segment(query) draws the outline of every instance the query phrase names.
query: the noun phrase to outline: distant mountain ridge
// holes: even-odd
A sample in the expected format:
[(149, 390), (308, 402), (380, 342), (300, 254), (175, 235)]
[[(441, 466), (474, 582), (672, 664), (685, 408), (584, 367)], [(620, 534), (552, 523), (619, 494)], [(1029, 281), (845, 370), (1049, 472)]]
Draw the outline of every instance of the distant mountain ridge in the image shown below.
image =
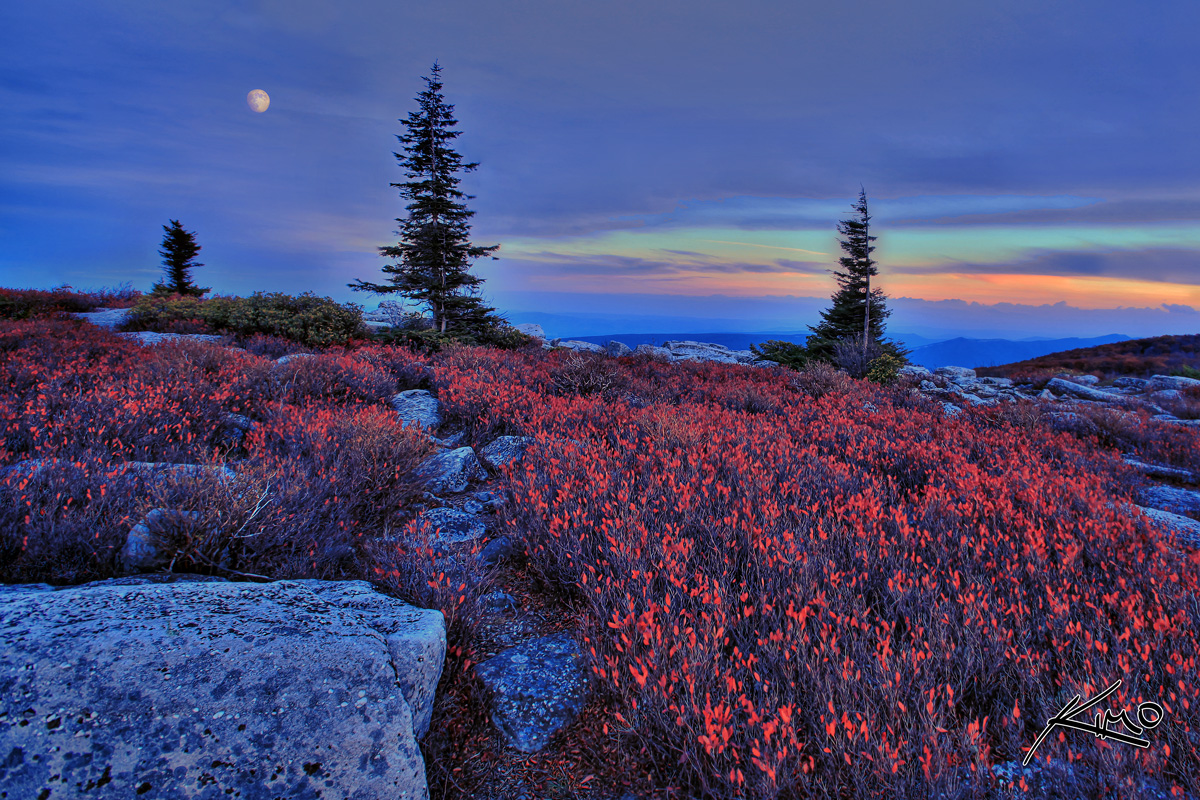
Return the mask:
[(1028, 341), (1016, 341), (1004, 339), (980, 339), (956, 338), (916, 348), (908, 356), (910, 362), (932, 369), (944, 366), (989, 367), (1027, 360), (1063, 351), (1127, 341), (1132, 337), (1120, 334), (1111, 334), (1105, 336), (1090, 338), (1069, 338)]
[[(666, 341), (693, 341), (723, 345), (734, 350), (748, 350), (751, 344), (760, 344), (769, 340), (780, 340), (803, 345), (811, 334), (807, 331), (786, 331), (782, 332), (714, 332), (692, 333), (622, 333), (602, 335), (563, 336), (563, 340), (583, 341), (603, 345), (611, 341), (618, 341), (634, 349), (641, 344), (660, 346)], [(920, 347), (939, 340), (912, 334), (897, 334), (888, 338), (902, 343), (907, 347)]]

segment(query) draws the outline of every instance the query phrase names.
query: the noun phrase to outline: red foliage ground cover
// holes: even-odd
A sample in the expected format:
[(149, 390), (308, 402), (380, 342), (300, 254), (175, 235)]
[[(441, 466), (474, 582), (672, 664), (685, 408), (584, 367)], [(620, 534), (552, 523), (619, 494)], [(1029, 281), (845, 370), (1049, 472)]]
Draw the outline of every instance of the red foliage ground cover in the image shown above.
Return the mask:
[[(532, 436), (536, 443), (506, 475), (512, 495), (501, 522), (525, 547), (528, 566), (583, 628), (607, 719), (607, 739), (660, 796), (734, 798), (995, 796), (989, 765), (1021, 759), (1046, 721), (1075, 694), (1090, 695), (1121, 678), (1111, 709), (1133, 709), (1144, 699), (1161, 703), (1165, 716), (1144, 750), (1070, 731), (1042, 745), (1036, 772), (1075, 796), (1148, 797), (1147, 776), (1164, 789), (1200, 786), (1197, 711), (1197, 554), (1122, 510), (1132, 488), (1132, 475), (1094, 435), (1081, 438), (985, 408), (950, 417), (920, 395), (841, 380), (792, 380), (786, 372), (732, 366), (582, 359), (571, 354), (460, 348), (425, 358), (377, 345), (275, 365), (250, 353), (200, 344), (144, 348), (78, 322), (40, 321), (0, 324), (0, 466), (51, 458), (71, 468), (8, 475), (0, 482), (0, 580), (72, 582), (110, 576), (124, 535), (147, 509), (165, 504), (197, 512), (220, 536), (185, 535), (177, 568), (218, 571), (225, 548), (234, 550), (227, 569), (272, 576), (361, 577), (396, 566), (363, 540), (412, 518), (412, 471), (429, 446), (397, 423), (383, 401), (396, 390), (431, 387), (474, 446), (502, 433)], [(200, 480), (152, 487), (121, 474), (128, 461), (218, 463), (232, 459), (246, 479), (237, 492)], [(449, 614), (472, 600), (440, 572), (429, 576), (430, 600)], [(224, 440), (224, 415), (232, 411), (258, 423), (239, 443)], [(473, 657), (468, 648), (454, 651), (461, 671)], [(1072, 767), (1073, 779), (1049, 763)]]
[[(369, 570), (362, 562), (364, 529), (400, 524), (419, 489), (410, 475), (430, 447), (419, 434), (401, 427), (384, 401), (396, 391), (397, 377), (387, 370), (386, 361), (333, 352), (280, 365), (244, 351), (189, 342), (147, 348), (76, 320), (34, 320), (0, 323), (0, 368), (5, 390), (0, 397), (0, 468), (22, 465), (0, 477), (0, 580), (73, 583), (116, 575), (117, 556), (131, 527), (152, 508), (165, 507), (197, 514), (195, 531), (178, 531), (176, 570), (295, 577), (363, 577)], [(237, 463), (240, 479), (229, 486), (213, 474), (152, 479), (129, 468), (130, 462), (221, 465)], [(250, 432), (232, 438), (228, 414), (240, 414), (254, 423)]]
[(489, 434), (501, 431), (535, 437), (539, 445), (510, 473), (515, 498), (505, 520), (547, 582), (588, 612), (587, 646), (626, 739), (658, 786), (675, 786), (683, 797), (913, 796), (995, 791), (983, 767), (1022, 758), (1045, 722), (1077, 692), (1089, 697), (1121, 677), (1117, 707), (1132, 708), (1144, 700), (1160, 702), (1168, 715), (1147, 750), (1065, 735), (1040, 754), (1072, 764), (1084, 796), (1136, 796), (1142, 775), (1182, 787), (1198, 784), (1196, 552), (1177, 554), (1145, 522), (1118, 509), (1129, 488), (1116, 455), (1066, 434), (1018, 427), (980, 412), (949, 418), (920, 398), (861, 385), (814, 400), (791, 389), (782, 374), (716, 365), (629, 364), (613, 397), (548, 394), (559, 361), (521, 354), (474, 352), (435, 369), (442, 402)]

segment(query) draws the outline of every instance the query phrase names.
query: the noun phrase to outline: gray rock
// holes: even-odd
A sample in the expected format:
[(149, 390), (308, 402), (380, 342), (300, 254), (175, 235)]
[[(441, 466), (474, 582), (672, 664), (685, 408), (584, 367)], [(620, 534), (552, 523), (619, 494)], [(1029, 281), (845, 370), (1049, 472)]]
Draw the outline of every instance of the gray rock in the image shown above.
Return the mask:
[(316, 354), (306, 353), (296, 353), (294, 354), (286, 355), (279, 358), (274, 362), (276, 366), (283, 366), (293, 362), (299, 361), (316, 357)]
[(468, 514), (476, 515), (481, 514), (488, 510), (483, 504), (476, 500), (472, 499), (468, 499), (462, 503), (462, 510)]
[(961, 397), (972, 405), (977, 406), (994, 406), (999, 404), (999, 401), (993, 397), (982, 397), (972, 394), (964, 392)]
[(1044, 401), (1055, 401), (1059, 398), (1048, 388), (1044, 388), (1037, 396), (1037, 399)]
[(976, 373), (974, 369), (955, 366), (944, 366), (936, 369), (933, 374), (943, 376), (957, 383), (960, 383), (968, 380), (973, 381), (976, 377)]
[(996, 397), (999, 393), (998, 389), (988, 384), (981, 382), (977, 382), (970, 385), (968, 391), (980, 398), (991, 398)]
[(340, 608), (351, 609), (374, 629), (386, 637), (387, 648), (396, 671), (395, 677), (403, 695), (411, 710), (415, 735), (419, 739), (425, 736), (430, 726), (437, 688), (443, 670), (447, 641), (443, 615), (437, 611), (417, 608), (380, 592), (365, 581), (329, 581), (305, 579), (295, 581), (311, 591), (322, 600)]
[(594, 343), (577, 340), (570, 340), (568, 341), (561, 341), (557, 346), (573, 350), (579, 352), (606, 353), (605, 347)]
[(558, 634), (529, 641), (479, 664), (475, 669), (490, 697), (492, 721), (508, 744), (525, 753), (538, 752), (548, 743), (552, 735), (573, 721), (586, 704), (590, 683), (583, 654), (570, 634)]
[(479, 491), (470, 496), (482, 505), (485, 511), (496, 511), (505, 504), (505, 499), (503, 494), (499, 492), (489, 491)]
[(1047, 389), (1057, 393), (1095, 402), (1105, 403), (1120, 402), (1124, 400), (1124, 396), (1059, 378), (1052, 378), (1047, 384)]
[(494, 469), (498, 470), (523, 458), (526, 448), (535, 441), (531, 437), (500, 436), (481, 449), (479, 455), (483, 462)]
[(450, 508), (438, 508), (423, 512), (415, 519), (419, 527), (428, 522), (433, 541), (438, 544), (456, 544), (474, 541), (483, 537), (486, 531), (485, 523), (475, 515)]
[(533, 323), (523, 323), (515, 326), (516, 330), (524, 334), (538, 339), (545, 340), (546, 335), (541, 325)]
[(1150, 477), (1174, 479), (1190, 483), (1197, 483), (1197, 476), (1188, 470), (1163, 465), (1147, 463), (1130, 457), (1125, 457), (1123, 462)]
[(948, 416), (952, 417), (956, 416), (962, 412), (962, 408), (954, 404), (943, 401), (942, 406), (944, 413)]
[(1183, 396), (1179, 390), (1175, 389), (1159, 389), (1148, 394), (1149, 399), (1157, 403), (1169, 403), (1181, 400)]
[(169, 568), (176, 552), (168, 543), (195, 530), (199, 515), (196, 511), (189, 512), (160, 508), (156, 508), (147, 513), (146, 517), (132, 528), (119, 555), (119, 562), (124, 573), (153, 572)]
[(978, 383), (999, 388), (1009, 388), (1013, 387), (1014, 383), (1012, 379), (1003, 377), (996, 377), (986, 376), (977, 379)]
[(930, 392), (937, 391), (938, 387), (931, 380), (925, 379), (921, 381), (919, 387), (921, 391), (926, 392)]
[(1139, 493), (1139, 499), (1143, 505), (1150, 507), (1182, 514), (1200, 514), (1200, 492), (1162, 485), (1155, 485), (1141, 489)]
[(916, 378), (927, 379), (933, 375), (931, 371), (921, 365), (909, 364), (900, 368), (897, 374), (901, 376), (910, 376)]
[(611, 340), (605, 346), (605, 350), (607, 354), (613, 357), (622, 357), (632, 355), (634, 351), (622, 342)]
[[(265, 584), (181, 582), (172, 584), (98, 585), (53, 591), (8, 592), (0, 596), (0, 629), (5, 630), (0, 668), (0, 710), (10, 724), (0, 725), (0, 751), (8, 754), (7, 769), (0, 773), (0, 791), (12, 798), (33, 798), (54, 779), (68, 785), (89, 786), (89, 797), (125, 799), (139, 794), (166, 798), (238, 796), (250, 800), (280, 797), (315, 797), (329, 786), (354, 790), (354, 798), (427, 798), (424, 764), (414, 732), (414, 712), (402, 689), (405, 679), (421, 687), (414, 697), (432, 697), (444, 657), (444, 624), (440, 612), (418, 609), (375, 592), (363, 581), (315, 589), (314, 582), (283, 581)], [(396, 660), (416, 652), (425, 662)]]
[(182, 340), (189, 340), (203, 342), (220, 342), (224, 336), (209, 334), (187, 334), (165, 333), (145, 331), (137, 332), (122, 332), (117, 335), (134, 341), (142, 345), (156, 345), (161, 343)]
[(89, 312), (80, 312), (72, 315), (78, 318), (82, 319), (94, 325), (111, 330), (120, 326), (126, 321), (131, 313), (132, 309), (109, 309), (105, 308)]
[(1100, 383), (1100, 378), (1094, 375), (1086, 374), (1084, 375), (1073, 376), (1070, 380), (1077, 383), (1088, 386), (1095, 386)]
[(396, 412), (403, 426), (407, 427), (411, 425), (423, 426), (431, 430), (438, 428), (442, 424), (441, 403), (426, 390), (414, 389), (398, 393), (391, 398), (389, 403)]
[(1138, 506), (1139, 510), (1152, 520), (1155, 525), (1169, 534), (1177, 537), (1194, 547), (1200, 546), (1200, 521), (1159, 509), (1142, 506)]
[(488, 542), (480, 552), (478, 558), (481, 565), (489, 568), (497, 565), (511, 558), (515, 551), (514, 543), (508, 535), (501, 535)]
[(463, 441), (467, 439), (467, 432), (464, 430), (441, 438), (430, 436), (430, 440), (438, 447), (444, 449), (453, 449), (461, 446)]
[(1145, 389), (1152, 392), (1162, 390), (1183, 390), (1200, 386), (1200, 380), (1181, 376), (1153, 375), (1147, 383)]
[(1125, 376), (1115, 378), (1112, 384), (1115, 388), (1140, 392), (1145, 390), (1148, 381), (1140, 378)]
[(647, 344), (640, 344), (634, 351), (634, 355), (643, 355), (658, 359), (670, 359), (671, 355), (671, 351), (665, 348)]
[(471, 447), (464, 447), (432, 455), (421, 464), (416, 473), (416, 477), (424, 482), (425, 488), (434, 493), (456, 493), (465, 491), (472, 480), (487, 481), (488, 475)]
[(730, 363), (741, 363), (741, 356), (746, 356), (751, 360), (755, 357), (746, 351), (733, 351), (723, 345), (690, 341), (667, 341), (663, 349), (667, 350), (673, 360), (689, 360), (707, 362)]

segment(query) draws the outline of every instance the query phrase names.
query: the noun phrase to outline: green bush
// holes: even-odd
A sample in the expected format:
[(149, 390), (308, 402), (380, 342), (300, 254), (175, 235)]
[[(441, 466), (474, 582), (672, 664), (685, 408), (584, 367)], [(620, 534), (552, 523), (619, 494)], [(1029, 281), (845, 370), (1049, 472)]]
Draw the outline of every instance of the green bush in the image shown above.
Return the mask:
[(803, 369), (809, 361), (809, 356), (805, 346), (798, 344), (780, 340), (768, 340), (762, 344), (761, 348), (751, 343), (750, 351), (760, 358), (776, 362), (783, 366), (798, 371)]
[(1171, 372), (1172, 375), (1185, 377), (1195, 379), (1200, 379), (1200, 370), (1190, 365), (1184, 365), (1176, 369)]
[(277, 336), (309, 347), (321, 347), (344, 344), (354, 338), (364, 335), (361, 306), (353, 304), (341, 305), (329, 298), (307, 293), (295, 296), (278, 293), (255, 293), (249, 297), (216, 297), (206, 300), (191, 296), (171, 295), (145, 295), (134, 308), (125, 326), (126, 330), (178, 331), (183, 326), (201, 322), (209, 331), (247, 337), (257, 335)]
[(436, 353), (452, 345), (469, 346), (484, 346), (507, 350), (515, 350), (529, 345), (536, 340), (505, 324), (482, 325), (469, 330), (441, 333), (425, 327), (415, 320), (408, 324), (390, 328), (374, 334), (374, 339), (381, 342), (404, 346), (415, 352)]
[(866, 376), (869, 381), (883, 385), (890, 385), (897, 380), (900, 369), (907, 364), (907, 359), (890, 351), (885, 351), (870, 362)]

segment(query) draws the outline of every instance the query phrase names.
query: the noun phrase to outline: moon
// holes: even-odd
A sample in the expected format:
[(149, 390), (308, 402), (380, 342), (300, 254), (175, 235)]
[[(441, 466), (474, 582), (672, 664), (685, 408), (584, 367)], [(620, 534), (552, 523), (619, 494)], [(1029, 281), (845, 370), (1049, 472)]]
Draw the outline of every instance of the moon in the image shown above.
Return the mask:
[(268, 108), (270, 103), (270, 98), (266, 91), (259, 89), (255, 89), (248, 93), (246, 99), (248, 105), (252, 111), (259, 113), (265, 112)]

